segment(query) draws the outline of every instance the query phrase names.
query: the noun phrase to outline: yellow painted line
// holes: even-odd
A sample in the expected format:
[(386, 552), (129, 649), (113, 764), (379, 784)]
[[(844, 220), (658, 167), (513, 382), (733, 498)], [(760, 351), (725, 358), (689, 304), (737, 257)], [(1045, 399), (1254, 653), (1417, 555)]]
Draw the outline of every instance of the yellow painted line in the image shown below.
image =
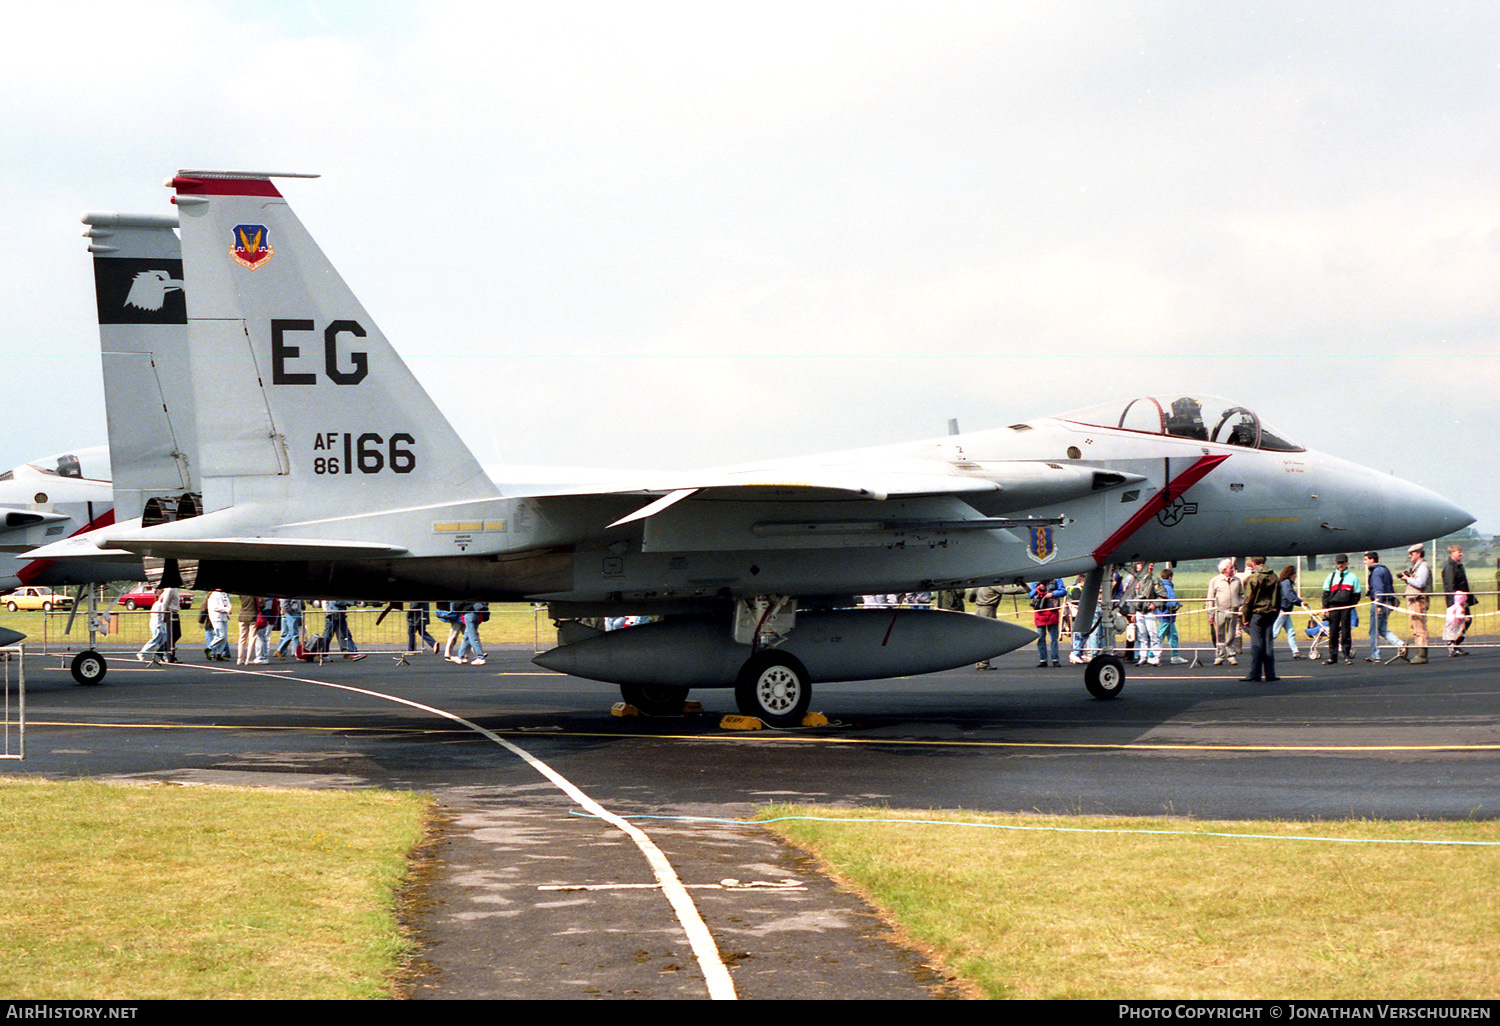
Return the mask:
[(558, 731), (548, 736), (599, 738), (621, 738), (732, 743), (752, 742), (756, 743), (775, 742), (798, 744), (1045, 749), (1213, 752), (1393, 752), (1500, 751), (1500, 743), (1482, 744), (1397, 745), (1381, 746), (1315, 745), (1221, 745), (1201, 744), (987, 741), (912, 740), (802, 736), (789, 736), (759, 732), (752, 736), (736, 734), (716, 735), (625, 735), (600, 732), (578, 732)]
[(195, 730), (356, 733), (438, 735), (446, 734), (465, 735), (470, 732), (463, 730), (408, 728), (387, 728), (293, 725), (283, 726), (216, 724), (92, 722), (86, 721), (54, 721), (27, 719), (27, 727), (85, 727), (105, 729)]

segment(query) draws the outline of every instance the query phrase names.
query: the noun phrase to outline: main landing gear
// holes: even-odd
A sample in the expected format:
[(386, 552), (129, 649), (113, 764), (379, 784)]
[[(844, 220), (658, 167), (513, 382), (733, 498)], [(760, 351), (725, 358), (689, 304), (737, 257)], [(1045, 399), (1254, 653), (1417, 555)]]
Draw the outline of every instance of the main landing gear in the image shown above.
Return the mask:
[[(786, 727), (800, 724), (810, 705), (812, 689), (806, 669), (795, 657), (768, 651), (752, 656), (741, 669), (734, 689), (737, 707), (743, 715), (756, 718), (769, 726)], [(681, 714), (689, 693), (688, 687), (664, 685), (622, 684), (620, 688), (623, 700), (649, 716), (669, 716)]]
[(758, 718), (766, 725), (780, 727), (800, 724), (809, 707), (812, 691), (807, 671), (795, 657), (768, 650), (751, 657), (740, 671), (735, 688), (736, 702), (742, 714)]

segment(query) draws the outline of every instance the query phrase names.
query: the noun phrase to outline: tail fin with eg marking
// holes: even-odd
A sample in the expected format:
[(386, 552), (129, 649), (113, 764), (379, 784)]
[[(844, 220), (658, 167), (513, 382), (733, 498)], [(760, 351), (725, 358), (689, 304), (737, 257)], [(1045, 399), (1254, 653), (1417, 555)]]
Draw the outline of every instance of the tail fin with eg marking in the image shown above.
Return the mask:
[(171, 179), (181, 227), (190, 341), (193, 413), (197, 422), (205, 511), (243, 505), (272, 506), (282, 522), (424, 505), (439, 493), (448, 501), (494, 497), (494, 485), (289, 207), (269, 175), (187, 171)]

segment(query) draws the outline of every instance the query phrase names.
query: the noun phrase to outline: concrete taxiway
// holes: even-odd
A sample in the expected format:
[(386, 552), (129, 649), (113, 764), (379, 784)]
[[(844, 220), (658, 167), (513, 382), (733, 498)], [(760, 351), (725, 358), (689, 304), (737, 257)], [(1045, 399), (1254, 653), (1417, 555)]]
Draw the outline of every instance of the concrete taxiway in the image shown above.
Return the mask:
[(413, 985), (413, 997), (704, 996), (704, 981), (641, 853), (620, 831), (591, 816), (498, 738), (521, 748), (614, 814), (633, 818), (668, 857), (702, 914), (741, 997), (931, 997), (940, 983), (916, 955), (889, 942), (868, 908), (832, 887), (803, 857), (739, 821), (772, 801), (1216, 818), (1488, 817), (1500, 814), (1500, 693), (1492, 679), (1499, 656), (1480, 649), (1466, 659), (1353, 667), (1283, 662), (1279, 684), (1242, 684), (1237, 668), (1165, 668), (1134, 671), (1122, 699), (1105, 703), (1088, 699), (1076, 669), (1035, 669), (1025, 651), (997, 661), (997, 673), (971, 671), (819, 688), (813, 704), (834, 722), (816, 730), (727, 733), (716, 724), (734, 706), (729, 692), (697, 692), (706, 712), (677, 719), (612, 718), (613, 688), (536, 670), (525, 651), (495, 651), (485, 667), (461, 667), (420, 655), (404, 666), (379, 653), (360, 663), (147, 667), (117, 660), (102, 687), (77, 687), (52, 657), (28, 656), (26, 761), (0, 764), (3, 773), (303, 786), (382, 786), (426, 790), (439, 797), (446, 825), (415, 908), (430, 970)]

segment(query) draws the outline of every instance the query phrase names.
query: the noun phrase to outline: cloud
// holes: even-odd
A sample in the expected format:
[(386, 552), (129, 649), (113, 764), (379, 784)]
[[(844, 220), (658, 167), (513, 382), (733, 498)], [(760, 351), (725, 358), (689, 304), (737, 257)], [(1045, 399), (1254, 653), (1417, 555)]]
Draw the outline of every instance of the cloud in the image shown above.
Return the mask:
[[(161, 178), (184, 165), (323, 172), (321, 181), (287, 183), (290, 199), (376, 318), (469, 436), (513, 458), (688, 465), (942, 433), (949, 416), (977, 428), (1159, 388), (1234, 394), (1304, 442), (1398, 469), (1468, 505), (1500, 510), (1500, 487), (1474, 472), (1495, 429), (1500, 234), (1492, 47), (1500, 17), (1486, 5), (1203, 8), (1185, 4), (380, 4), (284, 3), (249, 6), (74, 4), (16, 11), (0, 123), (8, 144), (0, 343), (34, 384), (21, 401), (64, 405), (87, 442), (103, 437), (87, 265), (76, 231), (80, 208), (168, 211)], [(28, 427), (11, 435), (12, 463), (71, 442)], [(1345, 414), (1326, 416), (1333, 388)]]

